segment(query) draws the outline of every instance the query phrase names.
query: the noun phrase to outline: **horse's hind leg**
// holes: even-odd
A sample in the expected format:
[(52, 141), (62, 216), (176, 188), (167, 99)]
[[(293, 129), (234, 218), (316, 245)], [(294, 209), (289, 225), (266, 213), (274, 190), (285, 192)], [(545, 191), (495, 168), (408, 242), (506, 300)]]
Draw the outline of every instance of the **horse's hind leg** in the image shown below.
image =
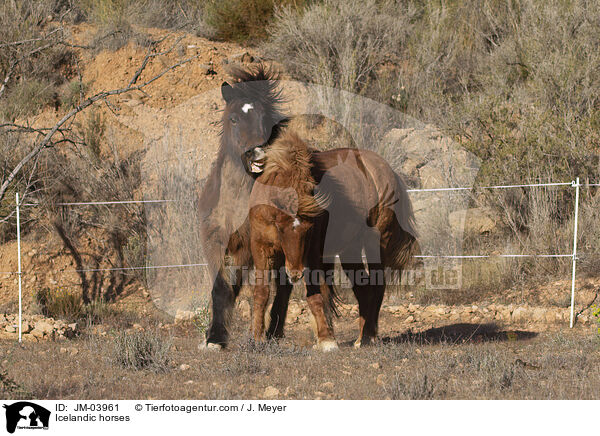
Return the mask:
[(359, 334), (354, 346), (358, 347), (366, 345), (371, 342), (373, 334), (369, 329), (369, 323), (372, 304), (372, 295), (371, 288), (368, 282), (369, 277), (362, 260), (362, 254), (360, 249), (356, 249), (351, 252), (340, 253), (340, 259), (341, 265), (344, 272), (351, 284), (353, 292), (358, 302), (359, 310)]
[[(382, 262), (369, 262), (369, 277), (371, 293), (371, 302), (365, 327), (365, 331), (370, 338), (376, 338), (378, 333), (378, 320), (384, 296), (386, 284), (385, 279), (385, 272), (383, 267), (384, 263)], [(367, 254), (367, 260), (369, 260), (369, 256)]]
[(270, 323), (266, 334), (267, 338), (280, 338), (284, 336), (284, 328), (289, 302), (293, 287), (293, 285), (289, 280), (284, 270), (280, 268), (276, 280), (276, 293), (273, 302), (270, 314)]

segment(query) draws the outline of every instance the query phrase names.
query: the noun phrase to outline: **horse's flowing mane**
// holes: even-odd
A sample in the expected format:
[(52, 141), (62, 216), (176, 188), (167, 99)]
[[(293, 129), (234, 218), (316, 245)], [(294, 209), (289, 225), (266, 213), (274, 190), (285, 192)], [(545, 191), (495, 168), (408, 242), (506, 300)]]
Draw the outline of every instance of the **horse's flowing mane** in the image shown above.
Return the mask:
[(278, 85), (279, 75), (273, 68), (268, 66), (263, 63), (259, 63), (256, 67), (246, 68), (238, 66), (230, 66), (227, 71), (232, 80), (231, 84), (238, 94), (243, 98), (253, 101), (258, 101), (265, 106), (266, 111), (272, 114), (272, 118), (278, 121), (286, 117), (282, 113), (281, 105), (285, 102), (282, 96)]
[(327, 206), (327, 200), (325, 196), (314, 193), (316, 183), (311, 173), (311, 159), (313, 151), (294, 132), (286, 131), (266, 149), (266, 162), (264, 170), (258, 181), (266, 185), (273, 185), (283, 188), (292, 187), (298, 195), (298, 207), (297, 216), (314, 217), (320, 215)]

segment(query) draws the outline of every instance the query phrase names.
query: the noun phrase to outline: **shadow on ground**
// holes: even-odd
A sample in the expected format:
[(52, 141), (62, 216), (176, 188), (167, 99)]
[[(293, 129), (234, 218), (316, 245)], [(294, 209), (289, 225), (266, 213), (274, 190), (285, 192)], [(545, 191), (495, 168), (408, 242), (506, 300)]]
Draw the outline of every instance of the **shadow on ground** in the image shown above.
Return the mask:
[(430, 329), (420, 332), (412, 332), (411, 330), (396, 336), (385, 336), (380, 339), (384, 343), (400, 344), (405, 342), (428, 344), (449, 343), (477, 343), (497, 341), (516, 341), (532, 339), (539, 334), (535, 332), (515, 330), (502, 330), (496, 323), (479, 324), (459, 323)]

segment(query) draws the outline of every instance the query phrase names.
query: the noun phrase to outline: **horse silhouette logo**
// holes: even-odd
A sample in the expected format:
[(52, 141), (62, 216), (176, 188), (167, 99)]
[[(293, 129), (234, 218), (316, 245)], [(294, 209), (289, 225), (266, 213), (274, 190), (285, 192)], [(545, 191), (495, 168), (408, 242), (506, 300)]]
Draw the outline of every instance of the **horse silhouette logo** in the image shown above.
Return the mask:
[(6, 428), (9, 433), (14, 433), (17, 427), (21, 429), (48, 429), (51, 412), (43, 407), (31, 402), (22, 401), (7, 405), (2, 405), (6, 410)]

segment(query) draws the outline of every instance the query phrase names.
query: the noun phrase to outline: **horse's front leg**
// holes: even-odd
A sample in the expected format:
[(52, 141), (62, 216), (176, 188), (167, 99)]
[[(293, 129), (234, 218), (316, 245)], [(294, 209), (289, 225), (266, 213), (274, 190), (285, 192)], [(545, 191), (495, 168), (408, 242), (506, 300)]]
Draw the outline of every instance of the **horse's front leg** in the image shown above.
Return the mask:
[(253, 337), (255, 341), (259, 341), (263, 340), (264, 330), (264, 322), (266, 309), (269, 297), (270, 281), (270, 277), (271, 273), (268, 269), (268, 264), (261, 262), (255, 264), (255, 282), (253, 292), (253, 306), (252, 329)]
[(234, 291), (230, 283), (225, 277), (223, 269), (220, 269), (213, 284), (211, 295), (212, 301), (212, 316), (209, 328), (207, 329), (206, 340), (204, 346), (207, 349), (221, 349), (226, 346), (229, 338), (227, 325), (232, 313), (235, 297)]
[(253, 289), (252, 333), (255, 341), (263, 340), (265, 323), (265, 313), (269, 298), (270, 287), (273, 271), (272, 271), (275, 261), (275, 254), (274, 247), (261, 240), (259, 235), (252, 235), (250, 243), (252, 257), (254, 261), (255, 271)]
[(327, 310), (326, 307), (329, 303), (324, 299), (329, 297), (331, 290), (327, 287), (331, 285), (326, 282), (325, 271), (321, 269), (309, 269), (305, 275), (307, 294), (307, 302), (314, 319), (317, 341), (315, 348), (324, 351), (332, 351), (338, 349), (338, 347), (334, 337), (332, 325), (326, 314)]
[(270, 320), (269, 327), (266, 334), (267, 338), (282, 338), (284, 335), (284, 327), (286, 319), (290, 297), (293, 289), (293, 285), (290, 281), (283, 267), (277, 269), (276, 286), (276, 290), (270, 314)]
[(249, 239), (244, 232), (237, 231), (230, 240), (226, 255), (217, 244), (211, 244), (208, 253), (209, 266), (218, 267), (211, 292), (212, 306), (212, 316), (209, 328), (207, 329), (206, 340), (203, 348), (210, 349), (221, 349), (226, 347), (229, 339), (228, 328), (232, 317), (234, 304), (242, 286), (243, 268), (252, 264), (249, 247)]

